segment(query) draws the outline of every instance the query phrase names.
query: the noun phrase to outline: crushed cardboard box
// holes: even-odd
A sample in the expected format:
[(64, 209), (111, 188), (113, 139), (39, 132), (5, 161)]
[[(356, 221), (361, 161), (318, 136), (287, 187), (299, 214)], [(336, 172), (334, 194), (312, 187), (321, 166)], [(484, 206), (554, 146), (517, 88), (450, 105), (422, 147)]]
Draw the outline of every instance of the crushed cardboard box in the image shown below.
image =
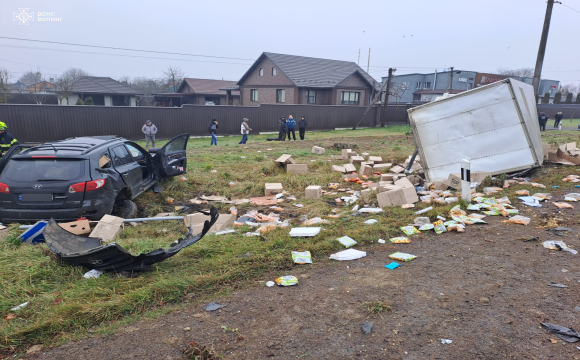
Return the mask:
[(317, 154), (323, 154), (325, 153), (325, 149), (321, 147), (317, 146), (313, 146), (312, 151), (312, 153)]
[(123, 218), (118, 217), (110, 215), (104, 215), (97, 225), (90, 234), (89, 237), (100, 238), (104, 242), (110, 242), (114, 240), (117, 236), (123, 229)]
[(368, 160), (373, 162), (377, 164), (379, 164), (383, 162), (382, 157), (378, 156), (370, 156), (369, 155)]
[[(459, 173), (449, 174), (449, 177), (446, 182), (449, 186), (457, 190), (461, 190), (461, 176)], [(470, 176), (471, 182), (475, 182), (481, 184), (486, 177), (491, 176), (491, 172), (479, 171), (471, 171)]]
[(288, 154), (284, 154), (274, 161), (280, 166), (284, 167), (288, 164), (296, 164), (296, 162), (292, 157), (292, 156)]
[(353, 164), (359, 164), (365, 161), (364, 157), (360, 156), (352, 156), (350, 159), (350, 163)]
[(250, 198), (250, 203), (257, 205), (265, 206), (270, 205), (276, 205), (278, 202), (278, 198), (277, 200), (276, 195), (269, 195), (267, 196)]
[(348, 164), (344, 164), (343, 166), (346, 172), (356, 172), (356, 168), (353, 164), (347, 163)]
[(580, 165), (580, 151), (577, 147), (576, 141), (559, 146), (557, 150), (552, 150), (548, 144), (543, 143), (544, 152), (544, 156), (545, 160), (549, 162), (562, 164), (567, 165)]
[(373, 168), (374, 170), (374, 172), (386, 173), (391, 166), (391, 164), (374, 164)]
[(91, 233), (91, 228), (88, 220), (84, 219), (85, 220), (72, 221), (74, 222), (60, 223), (58, 224), (60, 227), (69, 232), (76, 235), (87, 235)]
[(364, 175), (369, 176), (373, 175), (373, 170), (372, 166), (368, 165), (361, 165), (359, 172), (359, 175), (363, 176)]
[(308, 173), (308, 166), (305, 164), (287, 164), (286, 167), (287, 173), (294, 173), (304, 175)]
[(389, 172), (394, 173), (401, 173), (405, 171), (405, 168), (402, 167), (398, 165), (397, 165), (390, 168)]
[(346, 168), (345, 170), (344, 166), (334, 165), (332, 165), (332, 170), (335, 172), (346, 173)]
[[(210, 216), (200, 213), (196, 213), (184, 216), (184, 222), (187, 228), (191, 228), (193, 233), (196, 234), (200, 233), (203, 229), (205, 221), (209, 221), (211, 219)], [(229, 214), (220, 214), (215, 224), (210, 228), (209, 232), (223, 231), (229, 228), (232, 228), (236, 219), (236, 216)]]

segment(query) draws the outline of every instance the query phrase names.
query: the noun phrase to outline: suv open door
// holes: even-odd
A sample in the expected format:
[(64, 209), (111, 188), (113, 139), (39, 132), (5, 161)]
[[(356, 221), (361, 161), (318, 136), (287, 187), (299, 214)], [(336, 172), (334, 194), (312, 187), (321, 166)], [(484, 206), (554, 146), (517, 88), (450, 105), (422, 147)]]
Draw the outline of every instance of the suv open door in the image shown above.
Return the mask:
[(187, 160), (186, 149), (189, 137), (189, 133), (176, 136), (172, 139), (153, 155), (153, 166), (160, 178), (172, 177), (186, 173)]

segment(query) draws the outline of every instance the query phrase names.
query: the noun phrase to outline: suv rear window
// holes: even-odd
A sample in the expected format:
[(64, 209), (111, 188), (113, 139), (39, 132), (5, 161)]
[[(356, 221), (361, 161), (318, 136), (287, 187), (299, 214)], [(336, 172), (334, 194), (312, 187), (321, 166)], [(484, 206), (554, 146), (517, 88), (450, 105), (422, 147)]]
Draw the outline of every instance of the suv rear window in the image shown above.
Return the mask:
[(84, 160), (41, 159), (14, 159), (9, 161), (6, 167), (2, 172), (2, 177), (15, 181), (37, 181), (41, 180), (50, 181), (55, 181), (62, 180), (66, 181), (78, 178), (84, 173)]

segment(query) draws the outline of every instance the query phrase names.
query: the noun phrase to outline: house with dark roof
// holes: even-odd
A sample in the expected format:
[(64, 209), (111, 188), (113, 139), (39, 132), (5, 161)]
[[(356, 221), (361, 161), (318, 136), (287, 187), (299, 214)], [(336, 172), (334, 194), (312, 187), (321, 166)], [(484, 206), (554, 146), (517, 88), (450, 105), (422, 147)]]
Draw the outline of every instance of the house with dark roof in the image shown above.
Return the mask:
[(355, 105), (364, 106), (368, 105), (374, 95), (380, 88), (379, 83), (368, 74), (354, 62), (324, 59), (264, 52), (255, 62), (237, 83), (240, 93), (242, 106), (253, 106), (261, 104), (305, 104), (328, 105)]
[(155, 102), (157, 106), (180, 106), (184, 104), (203, 105), (240, 105), (240, 96), (236, 85), (236, 81), (230, 81), (206, 79), (186, 78), (177, 86), (176, 92), (160, 93), (153, 94), (155, 97)]
[[(91, 97), (95, 105), (108, 106), (137, 106), (136, 96), (143, 94), (127, 85), (108, 77), (83, 76), (73, 80), (73, 84), (70, 92), (71, 94), (68, 99), (68, 104), (75, 105), (79, 98), (84, 99)], [(61, 103), (66, 105), (66, 101)]]

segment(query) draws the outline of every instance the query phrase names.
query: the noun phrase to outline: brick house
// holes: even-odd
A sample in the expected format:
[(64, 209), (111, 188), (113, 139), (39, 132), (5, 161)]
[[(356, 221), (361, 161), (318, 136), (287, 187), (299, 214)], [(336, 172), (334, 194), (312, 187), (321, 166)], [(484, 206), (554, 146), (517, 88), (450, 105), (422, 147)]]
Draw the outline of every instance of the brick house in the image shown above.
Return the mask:
[(367, 106), (372, 97), (380, 88), (379, 83), (376, 81), (354, 62), (323, 59), (264, 52), (255, 62), (237, 83), (241, 98), (241, 106), (253, 106), (261, 104), (305, 104), (328, 105), (352, 105)]
[(177, 87), (176, 92), (166, 93), (158, 93), (154, 94), (157, 106), (180, 106), (184, 104), (203, 105), (240, 105), (239, 91), (237, 89), (235, 81), (214, 80), (210, 79), (185, 78)]

